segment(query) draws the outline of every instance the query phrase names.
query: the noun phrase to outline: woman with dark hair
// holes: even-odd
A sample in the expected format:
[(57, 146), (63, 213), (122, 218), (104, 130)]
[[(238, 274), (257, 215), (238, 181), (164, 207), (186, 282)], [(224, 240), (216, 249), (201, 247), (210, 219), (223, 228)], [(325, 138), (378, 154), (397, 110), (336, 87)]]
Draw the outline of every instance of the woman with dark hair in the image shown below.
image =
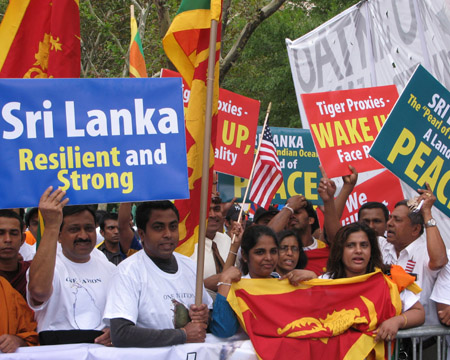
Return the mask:
[[(361, 223), (352, 223), (339, 229), (331, 246), (330, 255), (327, 264), (327, 271), (328, 277), (333, 279), (350, 277), (364, 274), (374, 272), (377, 267), (383, 270), (389, 269), (383, 262), (376, 234), (373, 230), (366, 225)], [(353, 261), (346, 257), (354, 248), (356, 244), (352, 241), (348, 241), (350, 236), (353, 239), (359, 239), (360, 248), (357, 252), (362, 254), (354, 257)]]
[(246, 229), (242, 235), (241, 246), (241, 253), (242, 257), (241, 262), (241, 267), (243, 278), (260, 278), (279, 277), (277, 273), (273, 274), (276, 265), (278, 260), (278, 245), (277, 238), (273, 230), (266, 226), (262, 225), (256, 225)]
[(228, 337), (234, 335), (239, 328), (239, 324), (234, 313), (226, 299), (232, 283), (238, 281), (242, 278), (264, 278), (279, 277), (279, 275), (273, 272), (278, 260), (278, 245), (277, 238), (273, 230), (266, 226), (262, 225), (255, 225), (246, 229), (242, 235), (241, 244), (241, 268), (242, 272), (237, 268), (233, 266), (223, 271), (220, 275), (218, 285), (218, 293), (214, 304), (210, 329), (213, 334), (220, 337)]
[(304, 269), (307, 263), (307, 257), (303, 249), (301, 240), (296, 232), (289, 230), (284, 230), (277, 234), (279, 245), (278, 251), (279, 253), (276, 268), (277, 273), (283, 278), (288, 277), (291, 281), (294, 275), (303, 277), (299, 281), (318, 277), (314, 272), (307, 270), (303, 270), (300, 272), (293, 270), (300, 269)]
[[(352, 277), (366, 274), (374, 271), (378, 268), (386, 272), (390, 268), (383, 264), (375, 231), (364, 224), (358, 223), (353, 223), (340, 228), (337, 232), (331, 247), (329, 260), (327, 264), (327, 272), (321, 278), (335, 279)], [(405, 288), (400, 294), (400, 298), (402, 302), (402, 313), (383, 322), (376, 331), (377, 335), (375, 341), (385, 340), (389, 341), (394, 339), (399, 329), (404, 329), (421, 325), (425, 319), (425, 314), (424, 309), (419, 301), (419, 296)], [(395, 268), (399, 271), (403, 270), (399, 267)]]
[(313, 273), (305, 270), (298, 270), (294, 269), (284, 274), (282, 277), (274, 271), (278, 263), (279, 251), (277, 237), (271, 228), (263, 225), (255, 225), (246, 229), (242, 235), (241, 244), (241, 271), (235, 267), (231, 267), (222, 272), (219, 279), (217, 296), (214, 305), (210, 327), (211, 332), (215, 335), (221, 337), (228, 337), (234, 335), (239, 328), (239, 324), (234, 313), (226, 299), (230, 289), (232, 282), (238, 282), (241, 278), (252, 279), (277, 278), (281, 280), (287, 278), (293, 286), (297, 285), (299, 281), (307, 280), (316, 276)]

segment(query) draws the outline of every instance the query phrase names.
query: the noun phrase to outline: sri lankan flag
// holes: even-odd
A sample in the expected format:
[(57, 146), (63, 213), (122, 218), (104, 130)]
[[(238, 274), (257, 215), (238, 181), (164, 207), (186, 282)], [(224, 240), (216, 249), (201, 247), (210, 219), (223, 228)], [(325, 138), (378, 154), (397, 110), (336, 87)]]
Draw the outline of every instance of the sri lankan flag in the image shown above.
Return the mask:
[(132, 14), (130, 23), (131, 27), (131, 37), (129, 57), (129, 69), (130, 77), (141, 78), (148, 77), (147, 74), (142, 44), (136, 20)]
[(359, 360), (367, 358), (372, 359), (383, 359), (387, 357), (384, 342), (375, 343), (373, 332), (383, 321), (401, 313), (401, 303), (397, 285), (379, 271), (356, 277), (334, 280), (316, 279), (305, 282), (296, 287), (290, 285), (287, 280), (269, 279), (245, 279), (233, 284), (227, 299), (237, 315), (242, 326), (248, 334), (259, 357), (263, 359), (340, 359)]
[(80, 33), (79, 0), (10, 0), (10, 1), (0, 27), (0, 78), (76, 78), (80, 76)]
[(189, 104), (185, 114), (187, 155), (190, 196), (188, 200), (177, 200), (175, 204), (180, 212), (180, 244), (177, 251), (189, 257), (193, 252), (195, 243), (198, 238), (198, 228), (200, 220), (206, 220), (199, 218), (202, 168), (203, 143), (205, 124), (206, 98), (206, 88), (211, 20), (219, 21), (216, 43), (215, 74), (213, 106), (213, 114), (210, 151), (209, 176), (209, 193), (211, 193), (216, 129), (219, 81), (219, 65), (221, 26), (221, 14), (222, 4), (221, 0), (183, 0), (177, 13), (170, 27), (163, 40), (164, 51), (191, 89)]
[(330, 251), (330, 247), (327, 246), (325, 247), (305, 251), (308, 260), (305, 269), (313, 271), (318, 276), (323, 274), (326, 270), (327, 263), (329, 256)]

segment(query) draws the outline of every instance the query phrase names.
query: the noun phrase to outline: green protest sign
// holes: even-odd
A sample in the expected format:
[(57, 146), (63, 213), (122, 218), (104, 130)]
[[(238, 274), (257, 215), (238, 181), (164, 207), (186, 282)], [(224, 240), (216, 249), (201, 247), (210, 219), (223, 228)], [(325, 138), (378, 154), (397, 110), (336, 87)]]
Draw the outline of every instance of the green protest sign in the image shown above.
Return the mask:
[(379, 134), (370, 151), (370, 155), (413, 188), (423, 187), (427, 181), (437, 198), (435, 204), (441, 211), (450, 217), (450, 184), (450, 92), (420, 65), (419, 65), (390, 114)]
[[(321, 176), (319, 168), (319, 161), (311, 135), (310, 130), (275, 127), (270, 127), (273, 137), (283, 174), (283, 183), (276, 194), (272, 202), (274, 204), (284, 204), (289, 197), (296, 195), (303, 195), (315, 205), (322, 203), (317, 191), (318, 186)], [(218, 189), (224, 202), (229, 201), (235, 196), (240, 202), (244, 195), (248, 180), (243, 178), (235, 177), (219, 173)], [(257, 133), (260, 135), (262, 127), (259, 125)]]

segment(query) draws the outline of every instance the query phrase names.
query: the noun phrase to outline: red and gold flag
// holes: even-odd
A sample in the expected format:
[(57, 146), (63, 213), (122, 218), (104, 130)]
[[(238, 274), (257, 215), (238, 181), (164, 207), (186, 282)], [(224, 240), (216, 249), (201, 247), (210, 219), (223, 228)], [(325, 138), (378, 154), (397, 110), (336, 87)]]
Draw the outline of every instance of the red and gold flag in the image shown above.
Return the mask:
[(170, 27), (163, 40), (164, 51), (191, 89), (189, 105), (185, 115), (187, 156), (190, 198), (186, 200), (177, 200), (175, 204), (180, 212), (180, 243), (177, 251), (185, 255), (189, 256), (193, 253), (195, 244), (198, 239), (201, 184), (206, 104), (206, 90), (211, 20), (219, 21), (216, 43), (215, 74), (213, 104), (213, 114), (211, 136), (209, 170), (209, 193), (211, 193), (214, 158), (215, 139), (218, 107), (219, 79), (219, 64), (221, 29), (221, 14), (222, 4), (221, 0), (183, 0), (177, 13)]
[(359, 360), (368, 358), (384, 359), (386, 350), (383, 342), (375, 343), (373, 331), (384, 321), (401, 313), (401, 303), (397, 286), (379, 271), (356, 277), (334, 280), (316, 279), (302, 283), (297, 287), (290, 285), (287, 280), (269, 279), (245, 279), (233, 284), (227, 299), (237, 315), (242, 326), (248, 334), (259, 357), (265, 359), (351, 359)]
[(76, 78), (80, 76), (80, 33), (79, 0), (11, 0), (0, 26), (0, 78)]
[(327, 245), (327, 247), (319, 248), (305, 251), (308, 260), (305, 269), (313, 271), (317, 276), (321, 275), (326, 272), (326, 268), (328, 259), (329, 257), (330, 249)]
[(147, 74), (145, 61), (143, 49), (141, 40), (136, 20), (133, 14), (130, 21), (131, 31), (131, 40), (130, 44), (129, 65), (129, 69), (130, 77), (139, 78), (144, 78), (148, 77)]

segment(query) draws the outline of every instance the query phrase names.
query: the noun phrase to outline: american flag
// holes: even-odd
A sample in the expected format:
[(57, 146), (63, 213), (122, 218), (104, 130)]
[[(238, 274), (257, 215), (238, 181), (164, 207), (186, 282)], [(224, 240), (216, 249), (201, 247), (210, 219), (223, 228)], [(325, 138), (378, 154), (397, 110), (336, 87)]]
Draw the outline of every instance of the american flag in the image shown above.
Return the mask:
[(281, 168), (276, 151), (271, 132), (269, 126), (266, 126), (261, 142), (260, 148), (254, 172), (251, 191), (250, 194), (250, 200), (266, 209), (268, 208), (275, 194), (283, 182), (283, 178)]
[(409, 259), (405, 267), (405, 271), (408, 273), (412, 273), (414, 269), (416, 263), (413, 259)]

